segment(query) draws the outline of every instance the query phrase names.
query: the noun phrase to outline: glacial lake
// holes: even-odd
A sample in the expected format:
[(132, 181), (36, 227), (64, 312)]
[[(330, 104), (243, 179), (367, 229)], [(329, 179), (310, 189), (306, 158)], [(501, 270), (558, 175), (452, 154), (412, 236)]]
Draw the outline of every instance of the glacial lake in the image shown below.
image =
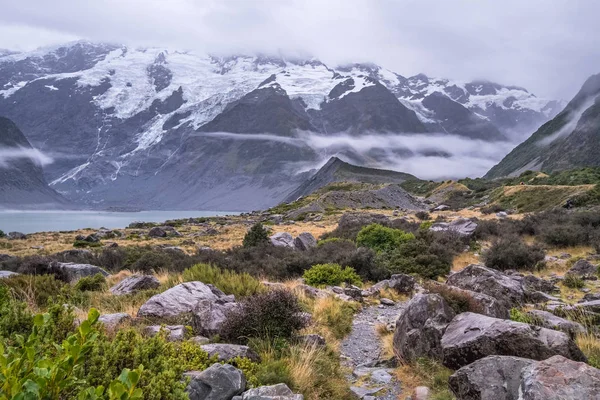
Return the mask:
[(162, 222), (173, 219), (204, 217), (226, 215), (238, 215), (240, 212), (190, 211), (151, 211), (129, 212), (83, 211), (70, 211), (56, 210), (40, 211), (0, 210), (0, 229), (6, 233), (14, 231), (25, 233), (30, 233), (52, 231), (69, 231), (87, 228), (97, 229), (101, 227), (105, 227), (110, 229), (125, 228), (132, 222)]

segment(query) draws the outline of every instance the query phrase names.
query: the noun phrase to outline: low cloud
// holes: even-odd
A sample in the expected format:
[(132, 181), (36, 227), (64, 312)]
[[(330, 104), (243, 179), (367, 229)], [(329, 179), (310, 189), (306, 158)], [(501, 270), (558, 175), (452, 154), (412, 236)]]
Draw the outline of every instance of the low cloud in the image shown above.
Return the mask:
[(578, 108), (569, 112), (568, 120), (558, 131), (553, 134), (549, 136), (544, 138), (537, 143), (540, 146), (546, 146), (550, 144), (556, 140), (567, 136), (571, 134), (575, 129), (580, 119), (585, 111), (595, 103), (595, 97), (590, 97)]
[(53, 158), (34, 148), (16, 147), (0, 148), (0, 168), (10, 168), (16, 160), (23, 159), (29, 159), (37, 165), (42, 167), (53, 162)]

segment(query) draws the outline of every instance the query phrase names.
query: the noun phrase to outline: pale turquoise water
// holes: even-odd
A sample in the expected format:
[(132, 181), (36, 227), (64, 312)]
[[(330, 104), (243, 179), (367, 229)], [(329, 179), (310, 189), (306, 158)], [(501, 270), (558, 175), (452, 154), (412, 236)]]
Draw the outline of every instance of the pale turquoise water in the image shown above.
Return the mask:
[(123, 212), (83, 211), (60, 211), (56, 210), (42, 211), (8, 211), (0, 210), (0, 229), (6, 233), (14, 231), (26, 233), (53, 231), (67, 231), (88, 228), (96, 229), (103, 227), (111, 229), (124, 228), (134, 221), (153, 222), (163, 222), (167, 220), (194, 217), (203, 217), (223, 215), (235, 215), (240, 214), (235, 212), (195, 211), (157, 211)]

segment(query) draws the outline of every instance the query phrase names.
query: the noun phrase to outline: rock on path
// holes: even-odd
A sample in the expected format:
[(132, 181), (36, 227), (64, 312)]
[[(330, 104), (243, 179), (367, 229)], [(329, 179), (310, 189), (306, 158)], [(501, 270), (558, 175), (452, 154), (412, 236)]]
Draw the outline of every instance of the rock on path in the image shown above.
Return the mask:
[(404, 304), (397, 303), (392, 306), (379, 305), (366, 307), (355, 316), (351, 333), (343, 341), (340, 348), (342, 361), (344, 365), (352, 369), (353, 374), (347, 377), (351, 384), (351, 388), (358, 398), (368, 400), (396, 400), (401, 392), (401, 385), (393, 375), (393, 370), (388, 368), (382, 356), (382, 350), (380, 338), (376, 331), (376, 325), (381, 324), (388, 325), (395, 322)]

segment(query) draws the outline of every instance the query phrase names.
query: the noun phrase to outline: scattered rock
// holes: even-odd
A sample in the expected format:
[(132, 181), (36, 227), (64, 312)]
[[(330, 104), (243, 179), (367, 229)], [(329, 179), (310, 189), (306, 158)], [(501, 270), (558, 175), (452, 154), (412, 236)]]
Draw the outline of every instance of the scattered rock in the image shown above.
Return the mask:
[(303, 396), (299, 394), (294, 394), (286, 384), (278, 384), (277, 385), (257, 387), (244, 392), (241, 396), (234, 397), (232, 400), (304, 400)]
[(234, 298), (231, 296), (223, 296), (215, 300), (213, 299), (201, 299), (197, 304), (193, 311), (192, 319), (192, 323), (194, 330), (202, 335), (209, 336), (213, 336), (220, 333), (222, 324), (225, 320), (228, 313), (238, 307), (238, 304), (234, 302)]
[(100, 316), (98, 320), (105, 325), (106, 328), (111, 330), (115, 328), (119, 325), (127, 321), (131, 321), (132, 319), (130, 315), (126, 313), (116, 313), (112, 314), (105, 314)]
[(448, 382), (451, 390), (458, 400), (517, 400), (519, 389), (521, 382), (520, 378), (521, 370), (525, 367), (534, 364), (534, 360), (511, 356), (498, 356), (494, 355), (483, 358), (461, 368), (450, 377)]
[(200, 300), (208, 300), (215, 301), (226, 296), (222, 292), (211, 285), (207, 285), (199, 281), (183, 283), (154, 296), (141, 306), (138, 312), (138, 317), (173, 318), (193, 311)]
[(159, 227), (154, 227), (150, 229), (147, 235), (150, 237), (161, 238), (167, 237), (167, 233), (163, 228)]
[(291, 234), (290, 234), (286, 232), (280, 232), (275, 234), (270, 237), (270, 240), (273, 245), (277, 247), (287, 247), (294, 248), (294, 240)]
[(561, 331), (567, 333), (570, 337), (574, 338), (577, 333), (585, 333), (586, 331), (583, 325), (576, 322), (559, 317), (549, 312), (540, 310), (532, 310), (527, 312), (527, 314), (534, 318), (538, 322), (535, 324), (546, 328)]
[(183, 376), (190, 378), (186, 391), (190, 400), (230, 400), (235, 396), (242, 393), (245, 389), (247, 384), (245, 376), (241, 371), (229, 364), (217, 364), (212, 365), (205, 370), (200, 372), (196, 371), (186, 372)]
[(124, 279), (109, 289), (113, 295), (123, 295), (136, 293), (142, 290), (147, 290), (159, 288), (160, 284), (159, 280), (155, 277), (151, 275), (133, 275)]
[(381, 304), (388, 306), (394, 306), (395, 304), (396, 303), (392, 300), (387, 298), (381, 298), (380, 301)]
[(467, 219), (458, 219), (449, 223), (443, 222), (434, 223), (430, 228), (431, 231), (448, 231), (456, 233), (463, 236), (471, 236), (475, 231), (477, 227), (477, 223), (471, 220)]
[(90, 250), (84, 249), (69, 249), (71, 250), (66, 250), (55, 254), (58, 256), (65, 258), (70, 257), (75, 257), (79, 258), (88, 257), (92, 256), (93, 254)]
[(294, 244), (296, 248), (301, 251), (305, 251), (317, 246), (317, 241), (315, 237), (311, 233), (307, 232), (303, 232), (298, 235), (294, 240)]
[(25, 240), (27, 239), (27, 235), (23, 234), (25, 233), (17, 232), (9, 232), (7, 236), (9, 240)]
[(450, 209), (450, 206), (442, 204), (441, 204), (432, 209), (431, 211), (445, 211)]
[(581, 259), (576, 262), (573, 266), (566, 274), (571, 274), (586, 279), (597, 279), (598, 267), (592, 264), (588, 260)]
[(443, 351), (443, 364), (450, 368), (457, 369), (490, 355), (501, 355), (520, 356), (536, 360), (541, 360), (559, 354), (578, 361), (585, 361), (585, 356), (567, 334), (557, 331), (508, 320), (502, 320), (468, 312), (457, 315), (447, 327), (441, 340), (441, 347)]
[(340, 231), (344, 231), (364, 226), (375, 223), (380, 224), (385, 226), (389, 224), (390, 221), (388, 217), (382, 214), (378, 214), (355, 212), (347, 212), (342, 215), (338, 224), (338, 228)]
[(415, 289), (416, 281), (414, 277), (409, 275), (403, 274), (393, 274), (388, 281), (388, 287), (395, 290), (400, 293), (405, 294), (411, 293)]
[(415, 388), (415, 400), (428, 400), (430, 396), (430, 390), (428, 387), (424, 386), (419, 386)]
[(361, 289), (356, 286), (352, 285), (349, 285), (343, 289), (343, 293), (337, 293), (339, 294), (343, 294), (351, 298), (352, 300), (357, 301), (362, 301), (362, 289)]
[(86, 264), (67, 263), (57, 262), (52, 262), (49, 269), (51, 273), (55, 274), (59, 279), (73, 284), (83, 277), (93, 276), (97, 274), (101, 274), (105, 276), (110, 275), (105, 270), (97, 266)]
[(508, 214), (506, 212), (502, 211), (496, 213), (496, 217), (500, 219), (504, 219), (508, 217)]
[(525, 367), (521, 372), (521, 385), (518, 399), (531, 400), (551, 400), (574, 399), (600, 399), (600, 371), (582, 362), (573, 361), (562, 356), (557, 355), (543, 361), (537, 362)]
[(181, 240), (181, 245), (184, 246), (194, 246), (196, 244), (194, 240), (190, 239), (186, 239), (182, 241)]
[(181, 325), (174, 325), (170, 326), (170, 325), (154, 325), (146, 327), (146, 331), (149, 336), (154, 336), (158, 334), (162, 329), (168, 332), (167, 340), (172, 341), (183, 341), (185, 338), (185, 334), (186, 330), (185, 326)]
[(226, 344), (220, 344), (214, 343), (212, 344), (207, 344), (200, 346), (202, 349), (208, 353), (210, 357), (218, 355), (218, 361), (227, 361), (237, 357), (247, 358), (255, 362), (260, 362), (260, 356), (252, 350), (247, 346), (242, 345)]
[(442, 356), (441, 340), (447, 326), (454, 317), (454, 312), (439, 294), (418, 294), (409, 301), (398, 317), (393, 340), (395, 352), (407, 363), (421, 357), (426, 357), (441, 360)]

